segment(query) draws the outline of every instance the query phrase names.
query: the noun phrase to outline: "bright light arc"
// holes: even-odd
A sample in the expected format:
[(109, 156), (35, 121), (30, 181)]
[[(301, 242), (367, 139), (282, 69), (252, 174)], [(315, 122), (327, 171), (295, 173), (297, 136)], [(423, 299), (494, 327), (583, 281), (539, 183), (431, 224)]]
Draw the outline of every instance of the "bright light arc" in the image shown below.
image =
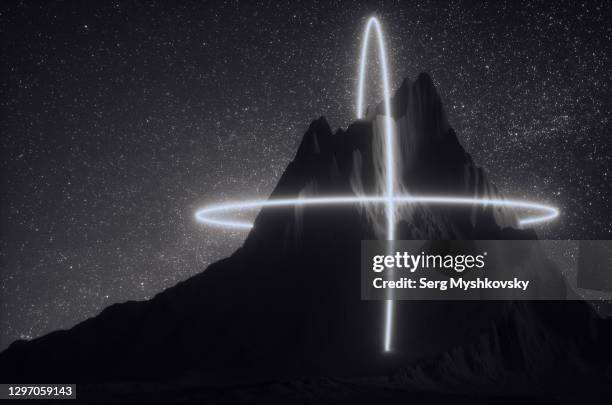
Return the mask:
[(390, 76), (388, 70), (386, 52), (382, 30), (379, 22), (376, 17), (371, 17), (368, 21), (364, 33), (360, 64), (358, 88), (357, 101), (357, 118), (362, 119), (364, 113), (363, 109), (364, 99), (364, 86), (369, 45), (370, 32), (373, 28), (376, 35), (378, 47), (378, 54), (381, 64), (381, 71), (383, 91), (383, 102), (385, 113), (384, 119), (385, 129), (384, 139), (385, 151), (385, 165), (386, 195), (388, 199), (386, 206), (387, 220), (387, 240), (395, 240), (395, 210), (392, 197), (395, 195), (394, 184), (395, 175), (394, 170), (395, 166), (393, 154), (394, 146), (394, 138), (391, 113), (390, 100), (390, 88), (389, 84)]
[[(363, 45), (361, 54), (357, 103), (357, 118), (363, 118), (364, 83), (365, 79), (365, 72), (367, 61), (367, 54), (369, 46), (370, 31), (374, 28), (377, 40), (378, 48), (378, 56), (381, 63), (381, 71), (383, 91), (384, 117), (384, 121), (385, 131), (384, 136), (386, 195), (385, 207), (387, 222), (387, 240), (391, 241), (395, 239), (395, 228), (396, 224), (394, 199), (395, 193), (394, 185), (395, 175), (394, 173), (395, 165), (393, 153), (394, 149), (394, 137), (390, 104), (390, 88), (389, 83), (390, 77), (387, 65), (386, 49), (384, 43), (384, 39), (380, 23), (376, 17), (371, 17), (368, 21), (366, 28), (364, 32)], [(391, 351), (391, 344), (394, 306), (392, 292), (389, 290), (385, 306), (384, 335), (384, 351), (387, 352)]]
[[(389, 199), (383, 196), (332, 196), (328, 197), (317, 197), (290, 199), (251, 200), (243, 202), (229, 203), (208, 206), (197, 211), (194, 217), (201, 223), (229, 228), (249, 230), (253, 227), (253, 223), (248, 221), (239, 221), (226, 218), (219, 215), (262, 208), (277, 208), (295, 206), (324, 206), (370, 204), (386, 204)], [(558, 208), (538, 203), (520, 200), (514, 200), (440, 196), (397, 195), (392, 198), (394, 205), (411, 204), (484, 206), (501, 207), (518, 210), (537, 211), (539, 215), (529, 216), (518, 220), (520, 226), (547, 222), (559, 216)]]

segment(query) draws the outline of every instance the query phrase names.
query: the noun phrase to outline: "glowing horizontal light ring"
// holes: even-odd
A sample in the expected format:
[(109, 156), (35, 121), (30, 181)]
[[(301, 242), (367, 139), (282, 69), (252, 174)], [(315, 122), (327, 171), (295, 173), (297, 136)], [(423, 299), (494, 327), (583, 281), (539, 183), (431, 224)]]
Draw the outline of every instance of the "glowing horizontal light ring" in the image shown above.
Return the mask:
[(520, 200), (495, 199), (441, 196), (396, 195), (392, 197), (382, 196), (341, 196), (288, 199), (253, 200), (241, 202), (231, 202), (205, 207), (196, 212), (195, 216), (198, 222), (232, 228), (249, 229), (253, 226), (252, 222), (220, 218), (211, 216), (212, 215), (265, 207), (282, 207), (311, 205), (316, 206), (363, 204), (387, 204), (390, 197), (395, 204), (423, 204), (446, 205), (472, 205), (506, 207), (513, 209), (522, 209), (539, 211), (539, 215), (519, 219), (519, 224), (524, 225), (540, 223), (555, 219), (559, 214), (558, 208), (538, 203)]

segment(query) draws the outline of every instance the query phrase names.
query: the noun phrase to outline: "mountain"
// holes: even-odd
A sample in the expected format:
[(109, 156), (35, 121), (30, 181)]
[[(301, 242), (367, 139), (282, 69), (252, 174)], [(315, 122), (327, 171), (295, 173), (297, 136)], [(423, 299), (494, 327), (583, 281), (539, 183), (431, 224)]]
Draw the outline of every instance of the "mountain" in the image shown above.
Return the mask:
[[(534, 386), (543, 391), (558, 378), (589, 381), (599, 387), (612, 358), (605, 342), (611, 335), (609, 321), (600, 320), (584, 302), (396, 301), (394, 353), (382, 353), (383, 302), (360, 300), (360, 241), (384, 237), (384, 210), (368, 205), (324, 207), (308, 206), (262, 209), (243, 246), (232, 255), (147, 301), (115, 304), (69, 330), (55, 332), (31, 341), (17, 341), (0, 355), (0, 380), (4, 382), (55, 382), (104, 383), (135, 381), (179, 381), (192, 378), (208, 386), (331, 376), (358, 378), (386, 375), (385, 387), (474, 394), (478, 390), (491, 394), (528, 393)], [(418, 194), (445, 194), (489, 198), (504, 198), (461, 145), (446, 116), (443, 105), (430, 77), (423, 73), (414, 81), (404, 80), (391, 101), (397, 144), (397, 189)], [(382, 105), (370, 107), (365, 118), (333, 133), (323, 116), (310, 124), (292, 162), (286, 168), (270, 198), (382, 193)], [(513, 212), (492, 206), (452, 207), (412, 204), (398, 207), (397, 239), (538, 239), (533, 229), (519, 229)], [(556, 267), (544, 258), (538, 267), (546, 287), (563, 299), (566, 286)]]

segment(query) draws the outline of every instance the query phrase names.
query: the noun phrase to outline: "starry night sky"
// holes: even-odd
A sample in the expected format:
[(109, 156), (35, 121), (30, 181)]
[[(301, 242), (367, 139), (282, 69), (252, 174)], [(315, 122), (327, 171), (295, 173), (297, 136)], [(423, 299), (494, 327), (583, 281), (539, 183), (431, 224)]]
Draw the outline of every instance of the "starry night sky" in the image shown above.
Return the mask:
[[(610, 239), (612, 234), (611, 145), (610, 139), (612, 4), (608, 1), (528, 3), (498, 2), (488, 4), (423, 2), (313, 2), (277, 1), (266, 3), (226, 1), (175, 4), (143, 1), (98, 4), (93, 2), (4, 2), (0, 9), (1, 65), (0, 350), (17, 338), (31, 338), (58, 328), (69, 327), (115, 302), (146, 298), (203, 270), (205, 266), (233, 252), (246, 234), (202, 227), (193, 220), (194, 211), (205, 203), (243, 197), (266, 197), (294, 154), (299, 141), (311, 120), (325, 114), (332, 127), (345, 127), (353, 120), (358, 56), (363, 24), (372, 13), (380, 16), (386, 36), (394, 88), (404, 78), (425, 70), (432, 75), (460, 141), (507, 196), (549, 202), (562, 208), (562, 218), (538, 231), (543, 239)], [(380, 95), (371, 90), (371, 103)]]

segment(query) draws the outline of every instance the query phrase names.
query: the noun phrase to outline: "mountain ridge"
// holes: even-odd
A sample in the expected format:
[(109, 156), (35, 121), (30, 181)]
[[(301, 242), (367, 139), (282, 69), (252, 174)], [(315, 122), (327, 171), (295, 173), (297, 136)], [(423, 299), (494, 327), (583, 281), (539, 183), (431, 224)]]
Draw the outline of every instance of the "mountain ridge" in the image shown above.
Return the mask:
[[(518, 344), (523, 354), (537, 356), (539, 347), (520, 337), (540, 330), (530, 325), (552, 320), (555, 339), (560, 343), (573, 335), (562, 326), (554, 309), (543, 310), (547, 305), (509, 302), (397, 302), (396, 352), (390, 356), (381, 352), (382, 303), (360, 300), (359, 253), (361, 240), (381, 238), (386, 222), (381, 207), (355, 206), (262, 208), (242, 247), (229, 257), (210, 265), (207, 269), (145, 301), (116, 304), (67, 331), (57, 331), (29, 342), (17, 341), (0, 354), (0, 376), (4, 382), (34, 381), (49, 382), (101, 382), (178, 378), (194, 374), (209, 384), (309, 376), (363, 376), (396, 373), (400, 382), (416, 384), (414, 376), (425, 374), (407, 365), (432, 364), (431, 379), (451, 381), (468, 364), (488, 364), (476, 350), (452, 351), (483, 339), (498, 342), (486, 355), (500, 359), (494, 366), (506, 370), (511, 344)], [(504, 198), (480, 167), (476, 166), (448, 122), (440, 98), (430, 77), (423, 73), (413, 82), (405, 79), (391, 101), (398, 143), (399, 190), (422, 194), (448, 194), (484, 198)], [(383, 119), (379, 105), (369, 108), (365, 118), (333, 133), (324, 117), (312, 121), (292, 159), (269, 198), (380, 194), (382, 161), (380, 128)], [(506, 209), (492, 206), (447, 207), (415, 205), (398, 207), (397, 239), (538, 239), (533, 229), (518, 229), (515, 215)], [(573, 310), (580, 324), (598, 324), (590, 309), (581, 304), (562, 304)], [(561, 277), (551, 263), (543, 262), (540, 270), (556, 282), (551, 288), (565, 288)], [(577, 352), (582, 353), (591, 341), (585, 338)], [(528, 322), (515, 321), (523, 316)], [(463, 366), (452, 369), (458, 361)], [(508, 337), (500, 337), (503, 329)]]

